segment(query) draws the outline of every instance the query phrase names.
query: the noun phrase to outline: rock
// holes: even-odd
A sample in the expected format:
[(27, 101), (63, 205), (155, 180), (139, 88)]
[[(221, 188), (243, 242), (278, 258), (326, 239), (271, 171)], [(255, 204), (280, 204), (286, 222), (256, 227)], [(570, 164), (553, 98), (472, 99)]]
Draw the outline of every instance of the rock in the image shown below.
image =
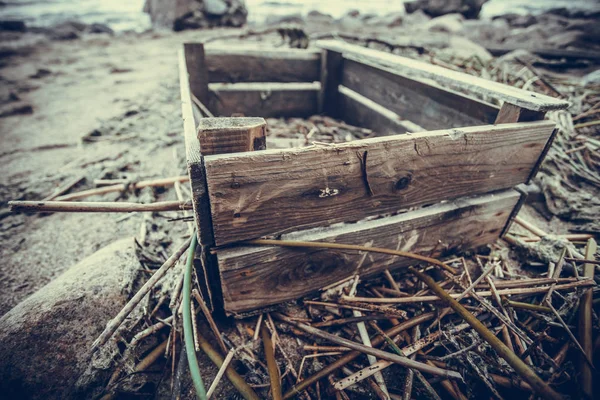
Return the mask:
[(563, 48), (572, 47), (583, 48), (587, 46), (584, 33), (580, 31), (573, 30), (571, 31), (567, 31), (560, 34), (554, 35), (547, 39), (547, 43), (550, 47), (555, 48)]
[(498, 58), (497, 60), (499, 63), (503, 63), (514, 64), (522, 67), (524, 62), (532, 65), (537, 63), (541, 58), (534, 54), (529, 51), (522, 49), (517, 49), (506, 54)]
[(510, 34), (510, 27), (507, 21), (503, 19), (496, 19), (492, 21), (478, 20), (465, 20), (463, 23), (463, 34), (468, 38), (478, 43), (483, 43), (495, 45), (503, 42)]
[(396, 12), (388, 14), (382, 17), (374, 17), (369, 19), (364, 22), (370, 26), (393, 27), (401, 26), (406, 16), (406, 13), (402, 11), (403, 12)]
[(358, 10), (350, 10), (336, 22), (344, 29), (349, 30), (360, 30), (363, 26), (363, 22), (359, 19), (360, 14)]
[(443, 16), (438, 17), (431, 20), (426, 24), (425, 24), (424, 28), (430, 31), (451, 33), (456, 34), (463, 30), (463, 23), (464, 17), (460, 14), (448, 14)]
[(266, 24), (270, 25), (289, 24), (304, 24), (305, 21), (300, 13), (293, 13), (295, 14), (279, 15), (271, 15), (267, 16), (266, 21), (265, 19)]
[(0, 23), (0, 31), (24, 32), (26, 31), (26, 25), (24, 21), (20, 20), (1, 20)]
[(20, 102), (14, 103), (15, 102), (7, 104), (6, 106), (0, 108), (0, 118), (10, 117), (11, 116), (22, 115), (33, 114), (34, 111), (32, 106), (29, 104)]
[(107, 34), (111, 35), (115, 32), (108, 26), (104, 24), (98, 23), (93, 23), (88, 27), (87, 32), (94, 34)]
[(52, 74), (52, 71), (44, 68), (39, 68), (35, 73), (29, 76), (29, 78), (34, 79), (40, 79)]
[(312, 22), (329, 23), (333, 21), (333, 17), (329, 14), (322, 13), (316, 10), (313, 10), (308, 13), (306, 18), (307, 20)]
[(214, 16), (221, 16), (226, 13), (228, 9), (228, 5), (225, 1), (221, 0), (203, 0), (204, 8), (204, 13)]
[(403, 20), (404, 25), (408, 25), (419, 26), (419, 27), (431, 20), (431, 17), (430, 17), (421, 10), (418, 10), (410, 14), (406, 14)]
[(600, 86), (600, 69), (597, 70), (586, 75), (582, 78), (581, 82), (583, 86)]
[(538, 22), (538, 17), (531, 15), (523, 15), (515, 13), (511, 13), (498, 16), (493, 18), (494, 21), (500, 19), (507, 21), (510, 26), (516, 28), (525, 28), (535, 24)]
[(468, 60), (476, 57), (484, 63), (486, 63), (492, 60), (493, 56), (483, 47), (466, 38), (457, 36), (451, 36), (449, 40), (449, 46), (439, 52), (447, 58), (452, 58), (462, 60)]
[(149, 14), (154, 27), (159, 27), (172, 29), (176, 31), (187, 29), (199, 29), (220, 26), (226, 26), (239, 27), (245, 24), (247, 20), (247, 8), (242, 0), (206, 0), (202, 1), (192, 0), (146, 0), (143, 11)]
[(89, 350), (93, 342), (103, 330), (106, 323), (118, 313), (132, 295), (134, 282), (137, 278), (141, 267), (136, 254), (136, 248), (133, 237), (115, 242), (86, 258), (20, 303), (0, 319), (0, 381), (0, 391), (4, 398), (61, 399), (98, 398), (111, 374), (109, 367), (113, 358), (118, 352), (116, 344), (110, 341), (90, 360)]
[(487, 0), (417, 0), (405, 3), (405, 8), (408, 13), (412, 13), (421, 10), (431, 17), (437, 17), (448, 14), (455, 13), (459, 13), (469, 19), (473, 19), (477, 18), (481, 10), (483, 4), (487, 2)]

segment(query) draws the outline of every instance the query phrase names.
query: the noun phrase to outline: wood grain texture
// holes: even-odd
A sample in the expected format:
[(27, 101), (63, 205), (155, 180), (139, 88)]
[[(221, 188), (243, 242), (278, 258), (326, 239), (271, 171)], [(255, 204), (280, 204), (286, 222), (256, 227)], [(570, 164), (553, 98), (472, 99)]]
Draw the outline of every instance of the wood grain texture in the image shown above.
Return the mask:
[(193, 105), (191, 98), (189, 76), (187, 67), (185, 46), (179, 51), (179, 67), (180, 89), (183, 122), (186, 151), (186, 159), (188, 172), (192, 193), (192, 201), (194, 209), (194, 215), (197, 231), (198, 240), (201, 245), (214, 243), (210, 210), (210, 206), (206, 184), (203, 160), (200, 149), (200, 143), (196, 133), (196, 122), (194, 118)]
[(374, 101), (380, 105), (396, 113), (403, 118), (411, 121), (429, 130), (436, 129), (483, 125), (493, 123), (499, 111), (496, 107), (469, 97), (406, 77), (387, 69), (350, 60), (345, 60), (342, 84), (352, 90)]
[[(338, 145), (209, 156), (205, 160), (215, 239), (217, 245), (336, 223), (357, 221), (367, 217), (396, 212), (404, 208), (509, 188), (525, 181), (536, 163), (554, 127), (554, 122), (542, 122), (475, 127), (372, 138)], [(361, 164), (365, 157), (367, 151), (366, 168)]]
[(419, 132), (426, 130), (412, 121), (404, 120), (397, 114), (389, 110), (361, 95), (343, 86), (339, 86), (340, 99), (341, 119), (350, 124), (370, 129), (374, 131), (379, 136), (383, 136), (411, 132)]
[(338, 88), (341, 82), (343, 69), (343, 57), (339, 52), (323, 49), (321, 54), (320, 77), (321, 86), (318, 101), (318, 112), (328, 115), (334, 118), (341, 118), (340, 101), (340, 96)]
[(312, 50), (286, 49), (257, 49), (228, 47), (206, 48), (206, 65), (209, 82), (224, 82), (228, 83), (247, 82), (314, 82), (320, 80), (320, 53)]
[(395, 71), (409, 77), (420, 79), (429, 79), (444, 87), (466, 93), (490, 97), (499, 101), (505, 101), (530, 110), (539, 111), (545, 111), (565, 109), (569, 106), (569, 102), (516, 88), (481, 78), (450, 70), (424, 62), (403, 57), (334, 40), (318, 41), (316, 47), (341, 52), (346, 60), (348, 59), (391, 68)]
[[(239, 313), (299, 298), (352, 275), (358, 274), (362, 277), (381, 272), (386, 269), (392, 269), (415, 264), (413, 260), (379, 254), (325, 249), (306, 249), (275, 247), (233, 247), (217, 250), (225, 310), (229, 313)], [(286, 240), (304, 240), (354, 244), (403, 250), (430, 256), (433, 250), (433, 257), (452, 254), (493, 242), (497, 239), (520, 195), (514, 191), (510, 190), (505, 192), (431, 206), (391, 217), (333, 228), (303, 232), (287, 235)]]
[(319, 83), (254, 83), (222, 84), (217, 83), (209, 85), (210, 96), (209, 107), (217, 116), (254, 116), (266, 118), (271, 117), (307, 117), (317, 113), (318, 92), (320, 87)]
[[(194, 211), (194, 220), (196, 227), (196, 234), (200, 245), (197, 249), (196, 256), (202, 259), (206, 259), (205, 244), (214, 242), (208, 194), (206, 184), (203, 160), (200, 150), (200, 144), (196, 134), (196, 128), (197, 120), (195, 116), (190, 90), (189, 76), (186, 58), (185, 45), (179, 50), (179, 68), (180, 90), (184, 136), (186, 151), (186, 161), (192, 195), (192, 203)], [(210, 276), (216, 274), (218, 268), (215, 259), (213, 264), (195, 261), (196, 269), (202, 272), (198, 274), (203, 297), (209, 302), (209, 308), (214, 309), (214, 303)], [(219, 294), (221, 289), (217, 284)]]
[(198, 121), (198, 137), (202, 154), (207, 155), (243, 152), (266, 149), (266, 122), (263, 118), (255, 117), (236, 117), (232, 118), (204, 118)]
[(209, 97), (208, 92), (208, 77), (206, 68), (204, 48), (203, 43), (184, 43), (184, 49), (186, 68), (188, 75), (189, 85), (190, 91), (203, 103), (206, 105)]

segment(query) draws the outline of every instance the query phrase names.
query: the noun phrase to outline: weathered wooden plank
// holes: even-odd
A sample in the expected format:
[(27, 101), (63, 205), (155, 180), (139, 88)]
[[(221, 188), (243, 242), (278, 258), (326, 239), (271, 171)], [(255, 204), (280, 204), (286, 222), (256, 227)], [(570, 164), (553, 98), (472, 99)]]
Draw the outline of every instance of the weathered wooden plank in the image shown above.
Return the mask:
[(318, 109), (319, 113), (323, 113), (335, 118), (340, 118), (340, 95), (338, 89), (342, 79), (343, 63), (343, 57), (339, 52), (323, 49), (321, 55), (321, 67), (320, 71), (321, 77), (320, 79), (321, 85), (318, 101)]
[(411, 121), (404, 120), (397, 114), (389, 110), (369, 99), (343, 86), (339, 86), (340, 99), (341, 119), (350, 124), (370, 129), (377, 133), (380, 136), (411, 132), (419, 132), (426, 130)]
[(424, 62), (403, 57), (334, 40), (318, 41), (316, 47), (341, 52), (344, 58), (366, 63), (388, 67), (406, 76), (421, 79), (429, 79), (445, 87), (462, 92), (486, 96), (513, 104), (528, 109), (536, 111), (545, 111), (566, 109), (570, 103), (565, 101), (536, 93), (531, 92), (481, 78), (450, 70)]
[(269, 117), (307, 117), (317, 113), (318, 92), (320, 87), (319, 83), (254, 83), (222, 84), (217, 83), (209, 85), (210, 96), (209, 107), (216, 115), (225, 116), (235, 115)]
[[(217, 250), (225, 310), (229, 313), (238, 313), (299, 298), (352, 275), (358, 274), (362, 277), (391, 269), (415, 264), (413, 260), (371, 253), (367, 254), (352, 251), (271, 247), (233, 247)], [(386, 218), (320, 230), (313, 230), (287, 235), (286, 240), (304, 240), (354, 244), (403, 250), (436, 257), (446, 254), (456, 254), (468, 249), (494, 242), (498, 237), (519, 197), (517, 192), (510, 190), (505, 192), (441, 204)]]
[(185, 64), (187, 71), (190, 91), (194, 95), (203, 103), (207, 105), (208, 97), (208, 79), (205, 61), (205, 55), (203, 43), (184, 43)]
[(205, 162), (216, 245), (220, 245), (267, 235), (276, 235), (294, 230), (360, 220), (366, 217), (395, 212), (404, 208), (509, 188), (525, 182), (543, 150), (554, 127), (551, 121), (475, 127), (372, 138), (342, 144), (295, 149), (269, 150), (253, 153), (207, 156)]
[(523, 122), (530, 122), (534, 121), (543, 120), (545, 116), (545, 112), (528, 110), (510, 103), (505, 102), (502, 106), (498, 114), (494, 124), (510, 123)]
[(204, 118), (198, 121), (198, 137), (202, 154), (207, 155), (243, 152), (266, 149), (266, 123), (263, 118), (255, 117), (235, 117), (231, 118)]
[[(196, 226), (196, 234), (201, 245), (195, 254), (199, 257), (205, 258), (204, 243), (214, 243), (208, 194), (206, 184), (203, 160), (200, 151), (200, 144), (196, 134), (196, 120), (194, 116), (193, 103), (191, 98), (189, 76), (187, 67), (185, 46), (179, 52), (179, 67), (180, 91), (182, 110), (182, 116), (184, 128), (184, 137), (186, 149), (186, 159), (192, 194), (192, 202), (194, 210), (194, 219)], [(210, 273), (214, 275), (217, 269), (216, 263), (212, 267), (204, 263), (196, 263), (202, 273), (199, 274), (201, 289), (204, 297), (208, 302), (210, 309), (214, 308), (213, 296), (210, 283)]]
[(288, 49), (273, 49), (269, 50), (228, 47), (221, 47), (215, 48), (206, 46), (206, 67), (208, 71), (208, 81), (232, 83), (241, 82), (314, 82), (320, 80), (320, 53), (310, 50)]
[(342, 84), (352, 90), (374, 101), (382, 106), (415, 123), (427, 129), (434, 129), (451, 128), (489, 124), (494, 122), (498, 113), (498, 108), (467, 96), (411, 79), (387, 69), (350, 60), (345, 60)]

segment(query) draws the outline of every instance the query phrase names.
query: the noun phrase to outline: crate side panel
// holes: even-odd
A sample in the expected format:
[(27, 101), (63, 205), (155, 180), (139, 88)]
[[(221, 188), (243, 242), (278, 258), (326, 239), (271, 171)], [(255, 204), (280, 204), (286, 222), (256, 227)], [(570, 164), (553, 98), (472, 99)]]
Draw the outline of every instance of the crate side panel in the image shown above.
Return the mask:
[(377, 67), (346, 59), (343, 75), (342, 84), (354, 91), (393, 111), (403, 118), (411, 121), (428, 130), (489, 124), (494, 122), (499, 110), (493, 106), (454, 92), (423, 83)]
[(537, 162), (554, 127), (552, 122), (508, 124), (379, 137), (335, 145), (210, 156), (205, 157), (208, 186), (216, 245), (221, 245), (268, 235), (274, 235), (342, 222), (353, 222), (367, 217), (396, 212), (411, 207), (510, 188), (526, 181)]
[(210, 108), (216, 115), (228, 117), (234, 115), (253, 116), (266, 118), (273, 117), (307, 117), (317, 113), (318, 95), (318, 84), (275, 84), (266, 83), (262, 84), (209, 84), (210, 98)]
[[(383, 271), (415, 264), (414, 260), (381, 254), (329, 249), (310, 249), (275, 247), (235, 247), (216, 251), (219, 262), (225, 310), (229, 313), (238, 313), (299, 298), (357, 273), (362, 277)], [(434, 257), (455, 254), (493, 242), (498, 238), (520, 196), (516, 191), (509, 191), (437, 205), (391, 217), (317, 232), (296, 233), (290, 240), (319, 241), (361, 245), (401, 250)]]
[(314, 82), (320, 80), (320, 53), (315, 51), (290, 49), (280, 50), (268, 50), (216, 48), (206, 47), (206, 65), (209, 82), (224, 82), (228, 83), (245, 82)]

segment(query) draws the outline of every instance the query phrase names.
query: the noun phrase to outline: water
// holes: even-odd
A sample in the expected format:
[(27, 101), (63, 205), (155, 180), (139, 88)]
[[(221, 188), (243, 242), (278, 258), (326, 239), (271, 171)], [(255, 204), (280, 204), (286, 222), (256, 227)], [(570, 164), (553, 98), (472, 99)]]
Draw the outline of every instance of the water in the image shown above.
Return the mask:
[[(149, 17), (142, 12), (144, 0), (4, 0), (8, 4), (0, 9), (0, 19), (23, 19), (28, 25), (49, 26), (67, 20), (76, 20), (86, 23), (98, 22), (106, 24), (116, 31), (132, 30), (142, 31), (150, 27)], [(354, 8), (364, 14), (369, 13), (381, 15), (397, 11), (403, 7), (403, 2), (398, 0), (245, 0), (249, 10), (249, 22), (262, 23), (268, 15), (280, 15), (299, 14), (306, 15), (309, 11), (314, 10), (329, 14), (337, 19)], [(562, 7), (581, 9), (598, 9), (599, 0), (492, 0), (484, 5), (482, 16), (487, 18), (508, 12), (531, 13), (539, 13), (551, 8)]]

